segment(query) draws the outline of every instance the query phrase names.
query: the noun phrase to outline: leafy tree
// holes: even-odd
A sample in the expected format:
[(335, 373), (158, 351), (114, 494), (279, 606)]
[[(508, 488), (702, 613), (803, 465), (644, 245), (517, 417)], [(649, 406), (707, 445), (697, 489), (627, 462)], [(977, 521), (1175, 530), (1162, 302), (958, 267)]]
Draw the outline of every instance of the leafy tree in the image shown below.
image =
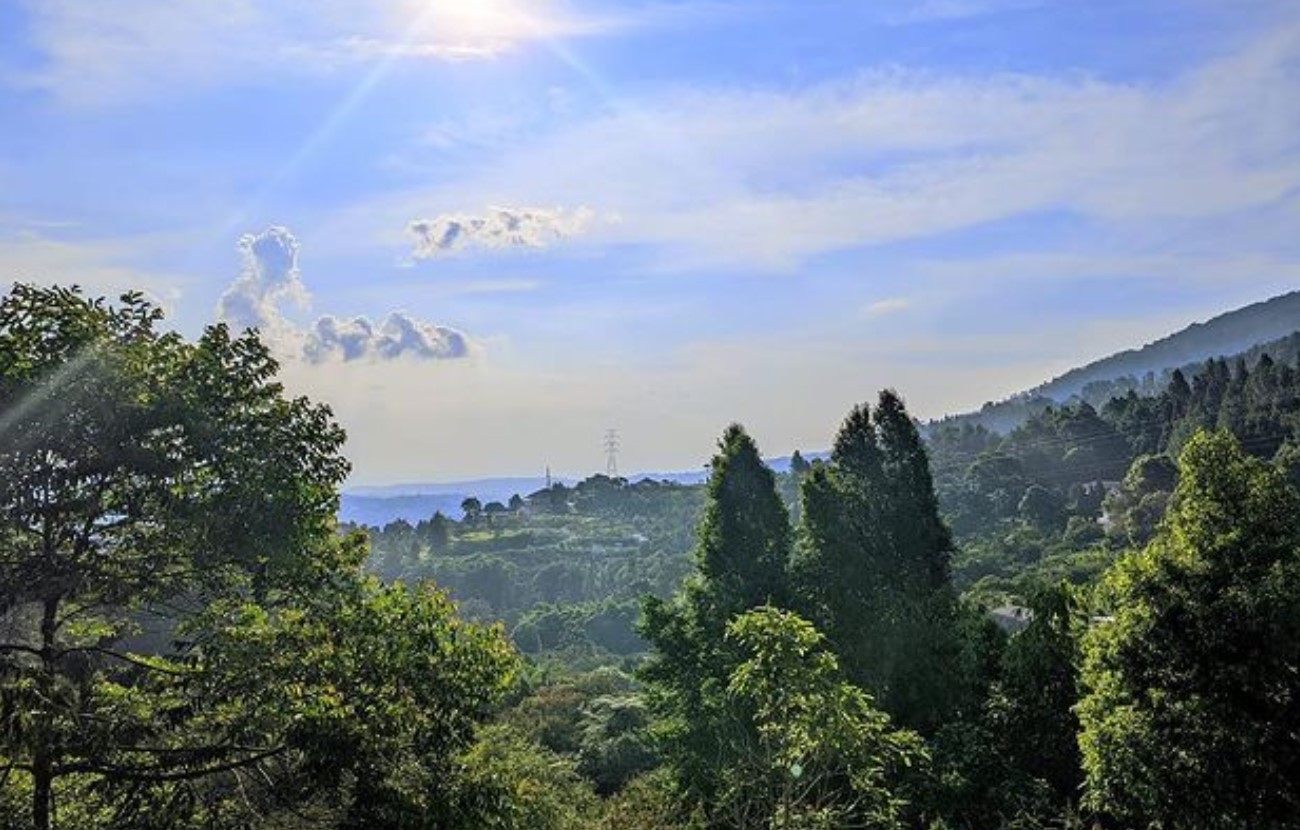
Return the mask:
[(520, 684), (524, 695), (513, 705), (501, 714), (499, 721), (553, 752), (577, 756), (582, 745), (587, 724), (587, 708), (592, 702), (605, 697), (623, 697), (631, 694), (634, 684), (630, 677), (612, 668), (604, 667), (594, 671)]
[(0, 562), (0, 754), (6, 766), (0, 803), (6, 810), (25, 804), (27, 821), (5, 814), (7, 826), (115, 827), (237, 826), (254, 812), (287, 802), (324, 798), (351, 816), (364, 804), (420, 806), (407, 785), (422, 780), (411, 769), (434, 769), (464, 741), (513, 661), (500, 633), (461, 626), (440, 594), (381, 588), (361, 575), (364, 539), (336, 536), (337, 487), (349, 468), (338, 452), (344, 438), (326, 408), (283, 396), (269, 352), (253, 334), (233, 339), (222, 325), (209, 328), (196, 343), (156, 330), (162, 315), (137, 295), (126, 295), (117, 307), (70, 290), (18, 285), (0, 303), (0, 536), (5, 543)]
[(1034, 484), (1026, 490), (1018, 506), (1018, 512), (1021, 518), (1032, 526), (1045, 531), (1060, 530), (1065, 524), (1068, 517), (1063, 499), (1052, 491), (1040, 485)]
[(1102, 595), (1109, 616), (1085, 637), (1083, 683), (1087, 693), (1078, 709), (1089, 805), (1133, 826), (1220, 828), (1296, 828), (1300, 807), (1300, 718), (1295, 682), (1300, 663), (1300, 498), (1274, 467), (1246, 456), (1232, 436), (1221, 432), (1194, 436), (1180, 456), (1180, 477), (1165, 528), (1146, 549), (1122, 559), (1105, 579)]
[(725, 432), (721, 442), (721, 453), (713, 459), (706, 509), (700, 525), (697, 564), (705, 588), (702, 609), (716, 625), (722, 625), (739, 611), (761, 604), (782, 602), (788, 593), (786, 572), (790, 538), (788, 519), (776, 491), (774, 474), (762, 461), (757, 446), (739, 425), (733, 425)]
[(212, 327), (195, 345), (155, 329), (162, 315), (136, 294), (127, 294), (117, 308), (70, 290), (18, 285), (0, 301), (0, 384), (4, 437), (0, 458), (0, 528), (7, 552), (0, 564), (0, 608), (34, 623), (4, 645), (5, 689), (14, 694), (5, 751), (32, 780), (32, 823), (42, 830), (52, 825), (56, 779), (77, 772), (155, 778), (254, 761), (264, 751), (227, 740), (218, 752), (131, 753), (151, 725), (106, 717), (106, 709), (116, 712), (113, 678), (132, 673), (168, 675), (188, 670), (133, 653), (118, 644), (143, 615), (178, 616), (158, 610), (183, 597), (188, 608), (238, 588), (260, 597), (301, 569), (305, 552), (332, 528), (337, 486), (349, 468), (337, 452), (344, 438), (326, 409), (283, 397), (279, 385), (269, 382), (276, 365), (253, 336), (232, 340), (224, 327)]
[(484, 512), (483, 506), (480, 500), (475, 497), (471, 496), (464, 499), (461, 503), (461, 507), (464, 517), (465, 523), (472, 527), (477, 526)]
[(719, 771), (725, 786), (716, 810), (726, 825), (739, 828), (773, 828), (902, 827), (905, 802), (900, 796), (902, 773), (925, 758), (918, 736), (892, 728), (888, 716), (875, 709), (868, 694), (841, 679), (837, 663), (819, 631), (794, 613), (764, 606), (741, 615), (728, 626), (727, 638), (739, 645), (746, 657), (731, 674), (727, 691), (753, 719), (753, 729), (732, 732), (742, 744), (726, 756), (731, 761)]
[(1176, 464), (1166, 455), (1143, 455), (1135, 459), (1118, 490), (1108, 495), (1104, 506), (1112, 532), (1133, 545), (1144, 545), (1153, 538), (1160, 522), (1164, 517), (1171, 494), (1176, 486), (1178, 473)]
[(459, 790), (455, 755), (470, 745), (474, 729), (510, 685), (516, 658), (499, 629), (468, 624), (457, 617), (454, 603), (430, 584), (409, 588), (334, 572), (332, 590), (312, 592), (306, 601), (272, 607), (232, 599), (207, 609), (203, 682), (207, 695), (240, 703), (241, 710), (259, 714), (264, 743), (278, 742), (287, 765), (275, 786), (323, 794), (338, 805), (341, 828), (391, 828), (415, 826), (440, 816)]
[(1289, 440), (1280, 446), (1273, 458), (1273, 462), (1283, 473), (1287, 480), (1292, 486), (1300, 487), (1300, 443)]
[(952, 518), (955, 527), (961, 532), (970, 533), (989, 529), (1016, 516), (1020, 499), (1028, 486), (1021, 461), (1013, 455), (995, 452), (983, 452), (965, 470), (964, 474), (951, 484), (945, 498), (947, 512)]
[(417, 536), (422, 539), (433, 553), (443, 553), (447, 551), (451, 540), (451, 523), (441, 511), (437, 511), (429, 520), (421, 522), (416, 528)]
[(1070, 586), (1060, 585), (1040, 589), (1030, 600), (1031, 623), (1011, 638), (1003, 654), (1000, 678), (992, 707), (1008, 761), (1019, 773), (1046, 781), (1056, 795), (1058, 806), (1075, 800), (1082, 780), (1081, 764), (1076, 737), (1080, 728), (1073, 708), (1078, 700), (1078, 629), (1082, 612)]
[(530, 742), (507, 726), (495, 725), (483, 730), (477, 742), (460, 759), (459, 788), (454, 804), (452, 821), (448, 826), (470, 830), (576, 830), (591, 826), (597, 814), (597, 799), (575, 770), (572, 762)]
[(693, 830), (700, 830), (704, 823), (699, 811), (691, 812), (679, 794), (669, 770), (662, 767), (638, 776), (626, 784), (620, 791), (604, 801), (601, 819), (596, 826), (597, 830)]
[(659, 759), (649, 734), (650, 716), (641, 696), (632, 694), (600, 696), (584, 705), (579, 750), (579, 769), (585, 777), (594, 783), (598, 794), (607, 796), (621, 789), (630, 779), (656, 766)]
[(790, 464), (790, 470), (797, 476), (801, 477), (807, 474), (811, 469), (811, 465), (798, 450), (795, 450), (791, 457)]

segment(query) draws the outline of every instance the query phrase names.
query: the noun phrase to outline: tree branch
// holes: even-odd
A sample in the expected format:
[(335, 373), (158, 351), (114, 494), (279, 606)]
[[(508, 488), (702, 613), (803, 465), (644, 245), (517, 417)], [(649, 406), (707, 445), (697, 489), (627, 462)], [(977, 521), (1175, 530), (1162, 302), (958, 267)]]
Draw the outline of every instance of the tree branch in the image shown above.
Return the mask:
[(172, 769), (168, 767), (156, 766), (151, 768), (129, 767), (90, 763), (69, 764), (58, 768), (55, 773), (59, 776), (80, 773), (96, 774), (111, 779), (157, 783), (190, 781), (250, 766), (285, 752), (287, 747), (282, 745), (264, 750), (246, 757), (197, 769)]

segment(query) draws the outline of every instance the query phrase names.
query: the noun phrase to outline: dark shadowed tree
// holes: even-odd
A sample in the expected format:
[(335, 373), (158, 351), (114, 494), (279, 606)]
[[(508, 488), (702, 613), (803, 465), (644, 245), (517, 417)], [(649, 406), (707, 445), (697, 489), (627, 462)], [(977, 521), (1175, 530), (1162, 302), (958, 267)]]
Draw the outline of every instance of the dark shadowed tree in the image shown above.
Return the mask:
[(696, 558), (697, 572), (671, 602), (650, 598), (644, 607), (643, 634), (653, 647), (653, 655), (642, 672), (649, 686), (651, 704), (665, 722), (668, 735), (665, 750), (690, 794), (707, 798), (717, 792), (716, 766), (729, 743), (726, 733), (736, 728), (737, 719), (725, 691), (729, 674), (739, 660), (735, 647), (724, 642), (725, 626), (735, 616), (759, 605), (787, 603), (788, 591), (786, 572), (790, 535), (787, 513), (777, 493), (773, 472), (763, 464), (757, 446), (739, 425), (733, 425), (723, 434), (718, 455), (712, 459), (706, 508), (700, 524)]
[(483, 507), (482, 503), (478, 498), (470, 496), (462, 500), (461, 507), (464, 522), (471, 527), (477, 526), (483, 514)]
[(862, 404), (851, 411), (837, 436), (829, 465), (814, 468), (803, 484), (803, 525), (792, 569), (802, 605), (831, 642), (849, 678), (873, 692), (883, 707), (905, 725), (924, 730), (934, 729), (956, 703), (953, 672), (960, 659), (956, 600), (950, 586), (951, 537), (939, 514), (926, 452), (915, 426), (895, 393), (882, 392), (876, 412)]

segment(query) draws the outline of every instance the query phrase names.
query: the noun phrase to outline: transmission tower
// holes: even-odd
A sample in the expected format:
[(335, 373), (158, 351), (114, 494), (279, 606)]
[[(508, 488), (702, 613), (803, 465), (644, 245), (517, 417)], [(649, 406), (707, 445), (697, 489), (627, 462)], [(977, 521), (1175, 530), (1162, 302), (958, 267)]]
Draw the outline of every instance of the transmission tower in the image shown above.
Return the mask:
[(617, 429), (608, 429), (605, 433), (603, 441), (606, 458), (606, 473), (610, 478), (614, 478), (618, 477), (618, 471), (617, 458), (620, 447), (621, 440)]

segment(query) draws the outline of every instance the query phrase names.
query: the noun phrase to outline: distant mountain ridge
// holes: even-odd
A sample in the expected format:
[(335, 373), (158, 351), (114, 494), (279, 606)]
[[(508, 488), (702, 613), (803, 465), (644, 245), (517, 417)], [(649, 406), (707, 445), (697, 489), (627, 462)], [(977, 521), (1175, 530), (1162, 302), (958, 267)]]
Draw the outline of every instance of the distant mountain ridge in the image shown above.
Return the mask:
[(1144, 374), (1182, 366), (1214, 357), (1235, 355), (1263, 342), (1277, 340), (1300, 330), (1300, 290), (1219, 315), (1203, 323), (1196, 323), (1140, 348), (1123, 351), (1072, 370), (1023, 394), (1027, 396), (1043, 396), (1062, 401), (1081, 392), (1088, 383)]
[(977, 424), (1004, 434), (1047, 407), (1082, 399), (1099, 406), (1112, 396), (1133, 390), (1143, 394), (1158, 394), (1173, 370), (1194, 368), (1212, 358), (1242, 358), (1252, 363), (1264, 351), (1293, 360), (1297, 349), (1297, 335), (1300, 331), (1300, 290), (1221, 314), (1207, 321), (1195, 324), (1139, 348), (1122, 351), (1069, 371), (1045, 383), (999, 401), (986, 403), (977, 411), (947, 416), (927, 424), (926, 428)]

